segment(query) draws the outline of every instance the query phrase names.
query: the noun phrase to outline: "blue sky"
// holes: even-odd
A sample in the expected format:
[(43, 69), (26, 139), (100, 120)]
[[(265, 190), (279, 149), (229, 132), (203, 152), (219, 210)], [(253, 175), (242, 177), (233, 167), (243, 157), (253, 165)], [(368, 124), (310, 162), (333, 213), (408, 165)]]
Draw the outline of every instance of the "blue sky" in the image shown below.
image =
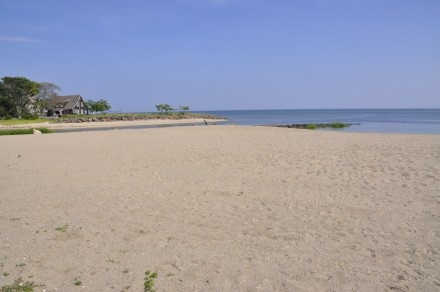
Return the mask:
[(440, 1), (436, 0), (176, 0), (74, 0), (0, 0), (0, 76), (23, 76), (39, 82), (53, 82), (62, 88), (61, 94), (80, 94), (86, 99), (108, 99), (114, 111), (153, 111), (155, 104), (168, 103), (174, 106), (188, 105), (195, 110), (249, 109), (356, 108), (440, 108)]

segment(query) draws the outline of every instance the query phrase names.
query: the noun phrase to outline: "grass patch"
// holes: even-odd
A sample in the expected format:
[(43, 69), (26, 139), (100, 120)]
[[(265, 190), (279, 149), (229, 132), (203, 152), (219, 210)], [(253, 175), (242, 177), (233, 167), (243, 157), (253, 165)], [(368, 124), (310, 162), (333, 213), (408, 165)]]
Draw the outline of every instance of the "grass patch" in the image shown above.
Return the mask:
[(20, 278), (16, 280), (15, 280), (13, 284), (4, 286), (1, 287), (1, 292), (30, 292), (34, 291), (34, 288), (37, 287), (41, 287), (40, 285), (36, 286), (34, 282), (22, 282), (24, 281)]
[(120, 262), (117, 261), (112, 259), (108, 259), (107, 262), (115, 264), (119, 264)]
[(319, 127), (315, 124), (307, 124), (305, 128), (310, 130), (314, 130), (318, 128)]
[(43, 134), (54, 133), (54, 130), (46, 128), (37, 128), (37, 130), (38, 130)]
[[(11, 135), (20, 135), (33, 134), (33, 129), (2, 129), (4, 130), (0, 130), (0, 136)], [(37, 131), (38, 129), (41, 133), (45, 134), (49, 133), (53, 133), (54, 131), (50, 129), (46, 128), (36, 128)]]
[(32, 134), (33, 132), (33, 130), (31, 129), (6, 129), (4, 130), (0, 130), (0, 136), (7, 135), (17, 135)]
[(156, 290), (154, 287), (154, 279), (157, 278), (157, 272), (150, 272), (148, 269), (145, 273), (144, 284), (144, 292), (155, 292)]
[(75, 279), (74, 277), (74, 285), (76, 286), (80, 286), (82, 284), (82, 280), (81, 282), (80, 277), (76, 277)]
[(42, 123), (52, 121), (52, 119), (40, 118), (32, 120), (26, 119), (14, 119), (4, 120), (0, 120), (0, 124), (3, 125), (7, 126), (14, 125), (30, 124), (35, 123)]
[(55, 228), (56, 231), (65, 232), (66, 232), (68, 228), (68, 224), (64, 224), (66, 225)]

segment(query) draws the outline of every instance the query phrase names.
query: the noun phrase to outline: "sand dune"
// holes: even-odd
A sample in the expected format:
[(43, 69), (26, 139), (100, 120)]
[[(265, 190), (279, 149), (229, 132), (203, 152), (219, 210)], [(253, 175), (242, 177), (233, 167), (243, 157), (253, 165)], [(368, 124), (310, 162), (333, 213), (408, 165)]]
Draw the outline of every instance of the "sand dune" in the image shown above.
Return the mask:
[(159, 272), (154, 286), (161, 291), (440, 291), (440, 135), (394, 135), (345, 133), (257, 127), (219, 126), (170, 128), (0, 137), (0, 287), (20, 278), (43, 285), (37, 291), (76, 291), (75, 281), (81, 281), (82, 291), (142, 291), (146, 269)]

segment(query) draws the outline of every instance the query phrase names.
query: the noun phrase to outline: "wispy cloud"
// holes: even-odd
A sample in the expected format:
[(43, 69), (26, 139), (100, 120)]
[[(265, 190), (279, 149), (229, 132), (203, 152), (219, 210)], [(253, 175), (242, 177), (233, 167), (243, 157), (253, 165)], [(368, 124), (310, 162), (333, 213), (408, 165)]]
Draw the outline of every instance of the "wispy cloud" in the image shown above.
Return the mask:
[(0, 36), (0, 42), (9, 42), (20, 43), (39, 44), (45, 44), (46, 42), (42, 40), (25, 37), (13, 36)]

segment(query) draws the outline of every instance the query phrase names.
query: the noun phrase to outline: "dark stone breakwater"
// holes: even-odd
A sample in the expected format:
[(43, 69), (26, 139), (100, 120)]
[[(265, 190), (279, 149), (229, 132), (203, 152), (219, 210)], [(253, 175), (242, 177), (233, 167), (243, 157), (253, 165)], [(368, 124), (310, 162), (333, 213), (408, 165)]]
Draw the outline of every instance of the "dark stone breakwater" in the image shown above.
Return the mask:
[(344, 128), (349, 127), (353, 125), (360, 125), (360, 123), (323, 123), (317, 124), (311, 123), (307, 123), (305, 124), (277, 124), (265, 125), (263, 126), (276, 127), (288, 128), (303, 129), (307, 129), (328, 128), (335, 128), (333, 129)]
[(125, 121), (148, 120), (174, 120), (197, 119), (206, 119), (219, 120), (224, 118), (212, 115), (204, 114), (182, 113), (171, 113), (169, 114), (109, 114), (87, 115), (70, 115), (61, 117), (53, 121), (55, 123), (76, 123), (99, 122)]

